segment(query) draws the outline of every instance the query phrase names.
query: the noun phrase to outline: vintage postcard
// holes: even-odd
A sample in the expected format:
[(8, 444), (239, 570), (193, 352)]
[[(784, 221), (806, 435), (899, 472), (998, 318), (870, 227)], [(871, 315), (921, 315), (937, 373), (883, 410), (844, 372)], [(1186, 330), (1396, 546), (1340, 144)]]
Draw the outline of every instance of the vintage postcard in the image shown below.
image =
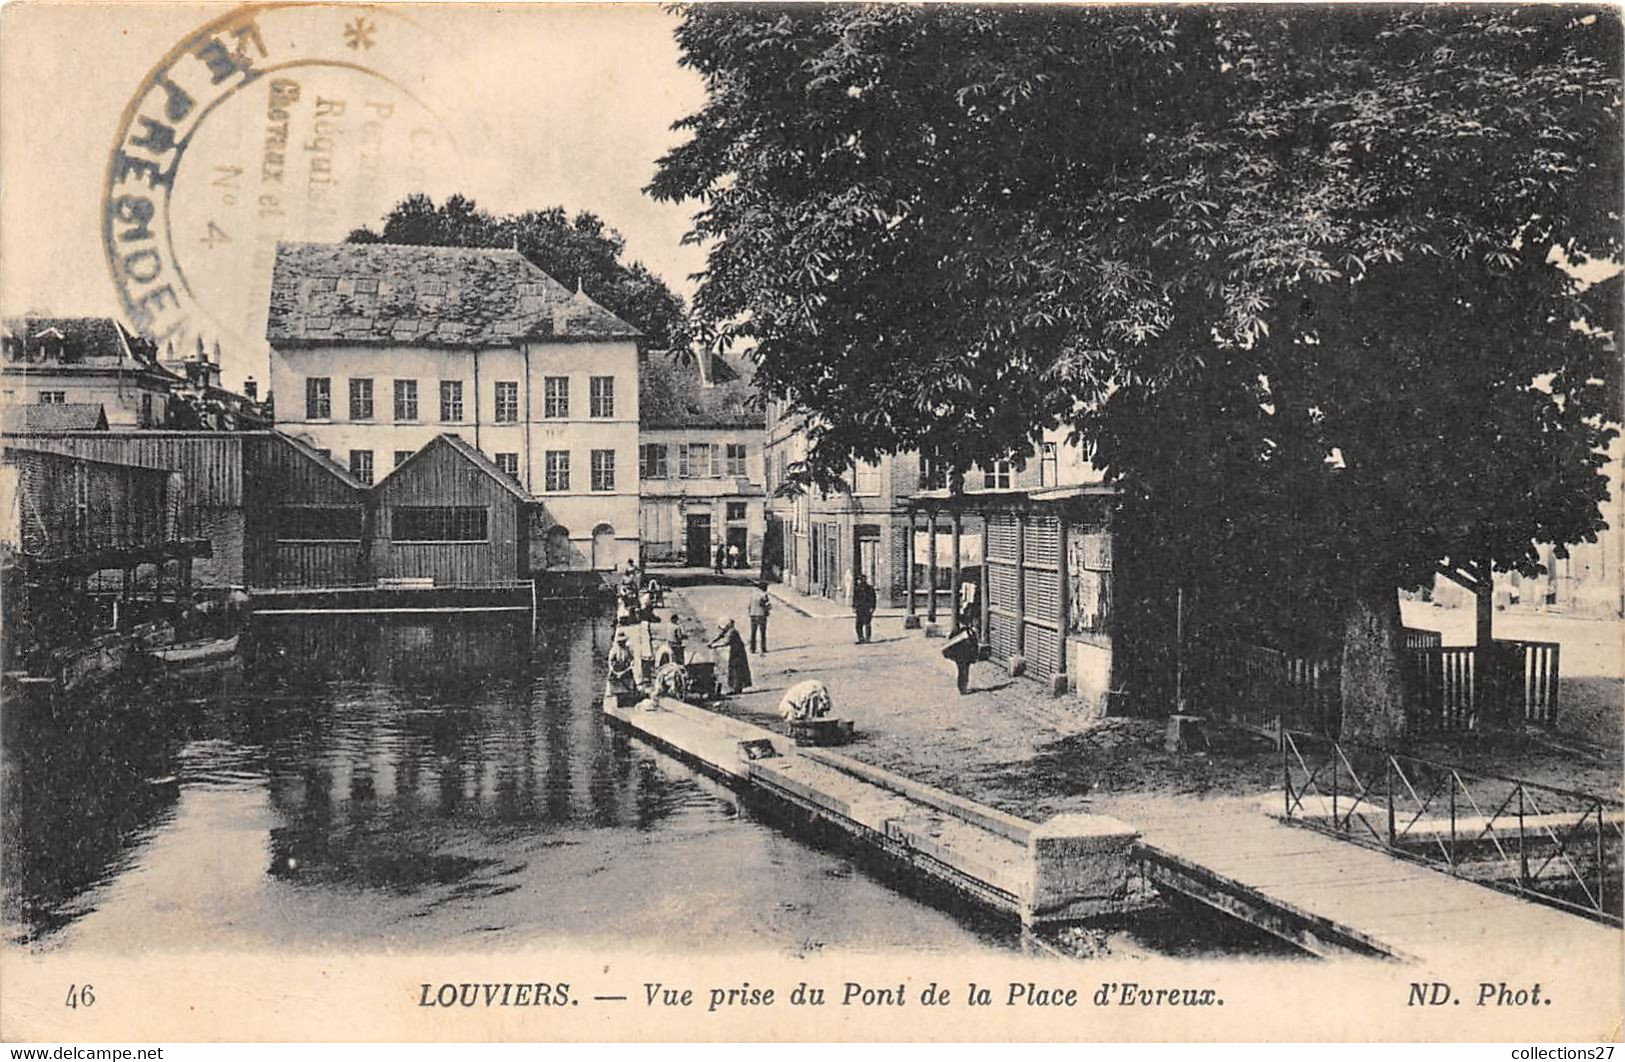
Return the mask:
[(1621, 443), (1621, 10), (1616, 6), (342, 4), (20, 3), (0, 9), (0, 698), (0, 1036), (9, 1042), (771, 1040), (1611, 1042), (1625, 1012)]

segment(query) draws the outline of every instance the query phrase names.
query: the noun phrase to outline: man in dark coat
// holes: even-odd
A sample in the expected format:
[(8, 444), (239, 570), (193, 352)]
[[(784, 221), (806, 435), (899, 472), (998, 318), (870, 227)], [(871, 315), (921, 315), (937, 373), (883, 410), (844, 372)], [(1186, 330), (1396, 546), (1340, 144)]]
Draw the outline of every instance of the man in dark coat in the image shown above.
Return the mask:
[(752, 677), (744, 642), (733, 621), (725, 620), (719, 625), (718, 634), (707, 644), (717, 651), (717, 662), (725, 673), (729, 692), (736, 694), (742, 692), (752, 684)]
[(876, 606), (876, 596), (875, 589), (863, 573), (859, 573), (856, 578), (853, 594), (853, 604), (855, 612), (855, 630), (857, 643), (869, 642), (872, 638), (872, 621)]

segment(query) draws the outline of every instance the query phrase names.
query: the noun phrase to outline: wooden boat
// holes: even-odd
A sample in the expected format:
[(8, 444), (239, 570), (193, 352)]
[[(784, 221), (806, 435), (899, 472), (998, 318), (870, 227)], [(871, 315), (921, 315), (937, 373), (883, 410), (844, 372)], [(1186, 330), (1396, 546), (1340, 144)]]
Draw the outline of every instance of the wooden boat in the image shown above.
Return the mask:
[(190, 666), (217, 663), (230, 659), (237, 653), (240, 635), (235, 634), (229, 637), (202, 639), (174, 643), (148, 650), (149, 656), (161, 663), (171, 666)]

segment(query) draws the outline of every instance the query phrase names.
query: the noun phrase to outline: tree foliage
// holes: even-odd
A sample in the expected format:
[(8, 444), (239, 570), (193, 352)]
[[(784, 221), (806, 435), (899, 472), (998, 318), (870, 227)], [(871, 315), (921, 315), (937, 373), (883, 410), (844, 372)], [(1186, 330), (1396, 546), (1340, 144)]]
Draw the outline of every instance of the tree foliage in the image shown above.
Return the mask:
[(591, 212), (581, 211), (570, 217), (561, 206), (497, 216), (480, 209), (473, 200), (455, 194), (438, 206), (430, 197), (418, 193), (401, 200), (385, 217), (380, 229), (360, 228), (349, 233), (348, 242), (499, 248), (515, 248), (537, 267), (567, 286), (580, 283), (594, 300), (644, 332), (644, 349), (688, 350), (687, 309), (682, 298), (640, 262), (623, 263), (625, 242), (621, 234)]
[[(1499, 566), (1535, 569), (1534, 541), (1578, 542), (1595, 532), (1605, 481), (1598, 471), (1620, 396), (1617, 358), (1600, 332), (1614, 328), (1618, 290), (1584, 286), (1550, 262), (1620, 257), (1619, 20), (1613, 9), (1448, 7), (1386, 9), (746, 7), (699, 5), (682, 9), (682, 60), (705, 78), (707, 105), (679, 124), (692, 137), (662, 159), (651, 193), (698, 204), (692, 237), (711, 244), (694, 310), (706, 339), (753, 341), (763, 390), (815, 415), (808, 478), (835, 480), (851, 459), (913, 448), (943, 452), (957, 465), (1025, 453), (1048, 427), (1076, 425), (1124, 487), (1166, 500), (1199, 494), (1222, 451), (1223, 494), (1248, 505), (1225, 515), (1242, 541), (1265, 523), (1313, 538), (1324, 562), (1354, 562), (1378, 585), (1415, 585), (1444, 560), (1492, 555)], [(1212, 444), (1192, 467), (1171, 459), (1183, 432)]]
[[(1620, 259), (1620, 17), (1606, 7), (985, 7), (683, 7), (678, 44), (708, 89), (705, 107), (678, 124), (692, 136), (662, 160), (651, 194), (698, 204), (691, 238), (710, 244), (694, 310), (707, 341), (752, 341), (762, 390), (812, 418), (806, 479), (836, 481), (851, 459), (910, 449), (942, 453), (956, 466), (1027, 453), (1047, 428), (1074, 426), (1158, 544), (1163, 588), (1210, 585), (1233, 612), (1247, 608), (1249, 585), (1348, 621), (1348, 637), (1398, 637), (1394, 588), (1419, 585), (1444, 564), (1538, 571), (1537, 543), (1593, 539), (1607, 482), (1600, 471), (1620, 405), (1617, 283), (1587, 285), (1560, 266)], [(1392, 677), (1395, 648), (1365, 646), (1345, 658)]]

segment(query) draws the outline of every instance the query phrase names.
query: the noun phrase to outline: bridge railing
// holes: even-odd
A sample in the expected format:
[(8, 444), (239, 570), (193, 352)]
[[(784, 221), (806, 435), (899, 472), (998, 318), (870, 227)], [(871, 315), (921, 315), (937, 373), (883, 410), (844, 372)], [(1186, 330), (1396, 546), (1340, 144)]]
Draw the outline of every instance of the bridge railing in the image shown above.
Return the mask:
[(1617, 925), (1621, 924), (1622, 853), (1625, 849), (1625, 805), (1617, 798), (1466, 770), (1456, 766), (1333, 740), (1317, 734), (1284, 730), (1281, 743), (1285, 817), (1291, 821), (1403, 858), (1428, 863), (1452, 874)]

